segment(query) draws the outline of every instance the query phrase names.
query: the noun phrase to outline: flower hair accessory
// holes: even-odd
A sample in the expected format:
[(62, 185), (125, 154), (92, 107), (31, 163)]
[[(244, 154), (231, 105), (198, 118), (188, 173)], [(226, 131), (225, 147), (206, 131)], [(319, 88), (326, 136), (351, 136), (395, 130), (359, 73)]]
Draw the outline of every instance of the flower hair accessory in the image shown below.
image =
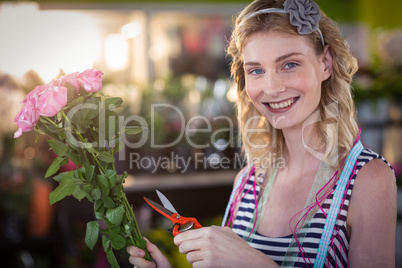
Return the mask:
[(251, 14), (244, 19), (246, 20), (252, 17), (262, 14), (274, 13), (278, 13), (289, 14), (290, 19), (290, 23), (297, 28), (298, 33), (304, 35), (310, 34), (316, 31), (319, 34), (323, 48), (325, 45), (324, 39), (319, 27), (319, 23), (321, 19), (321, 15), (320, 10), (318, 6), (314, 1), (308, 0), (286, 0), (283, 5), (285, 9), (275, 8), (270, 8), (259, 10)]

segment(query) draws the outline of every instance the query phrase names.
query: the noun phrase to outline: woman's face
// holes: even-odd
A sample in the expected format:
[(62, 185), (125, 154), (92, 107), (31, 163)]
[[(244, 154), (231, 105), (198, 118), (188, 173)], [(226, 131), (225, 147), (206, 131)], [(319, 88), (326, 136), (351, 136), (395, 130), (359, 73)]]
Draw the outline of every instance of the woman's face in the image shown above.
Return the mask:
[(317, 56), (311, 45), (305, 37), (278, 32), (261, 32), (253, 34), (248, 40), (243, 50), (243, 56), (246, 85), (246, 92), (257, 109), (265, 116), (272, 126), (278, 129), (284, 129), (302, 126), (303, 122), (317, 109), (321, 96), (321, 83), (329, 77), (332, 71), (332, 58), (327, 48), (321, 56)]

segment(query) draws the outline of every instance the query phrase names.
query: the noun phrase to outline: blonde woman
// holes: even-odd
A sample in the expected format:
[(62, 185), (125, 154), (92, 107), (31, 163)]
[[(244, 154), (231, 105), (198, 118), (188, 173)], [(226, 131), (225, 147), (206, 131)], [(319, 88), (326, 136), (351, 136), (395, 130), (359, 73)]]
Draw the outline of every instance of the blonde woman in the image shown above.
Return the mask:
[[(359, 128), (356, 121), (350, 85), (354, 74), (357, 70), (357, 63), (334, 22), (325, 15), (312, 0), (255, 0), (238, 15), (227, 53), (232, 57), (231, 75), (237, 84), (239, 125), (242, 134), (244, 154), (250, 164), (237, 175), (227, 211), (229, 227), (207, 227), (178, 234), (174, 240), (180, 252), (187, 254), (188, 261), (195, 267), (395, 267), (396, 186), (394, 173), (387, 161), (376, 153), (362, 146)], [(170, 267), (168, 261), (150, 241), (147, 246), (154, 259), (154, 264), (141, 259), (143, 252), (135, 247), (128, 248), (131, 263), (139, 267)]]

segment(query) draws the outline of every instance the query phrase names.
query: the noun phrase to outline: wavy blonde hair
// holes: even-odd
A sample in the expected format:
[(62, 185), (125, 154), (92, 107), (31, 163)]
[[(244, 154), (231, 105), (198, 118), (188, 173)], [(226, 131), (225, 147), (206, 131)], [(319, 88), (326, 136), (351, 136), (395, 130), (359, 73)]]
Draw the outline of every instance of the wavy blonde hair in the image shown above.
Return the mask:
[[(252, 34), (260, 32), (278, 31), (294, 35), (299, 35), (296, 28), (289, 23), (289, 15), (277, 13), (263, 14), (246, 18), (249, 15), (259, 10), (267, 8), (283, 8), (283, 0), (256, 0), (247, 6), (237, 17), (227, 52), (232, 59), (231, 66), (231, 75), (237, 85), (238, 100), (237, 104), (239, 125), (242, 141), (242, 150), (246, 155), (249, 162), (255, 160), (261, 163), (261, 159), (272, 159), (272, 157), (286, 157), (286, 148), (282, 131), (274, 128), (254, 106), (248, 96), (245, 89), (245, 75), (243, 65), (242, 50)], [(319, 26), (325, 41), (333, 58), (333, 70), (331, 76), (326, 80), (322, 82), (322, 92), (319, 107), (320, 120), (317, 124), (319, 145), (325, 146), (324, 159), (334, 160), (331, 164), (341, 169), (341, 163), (351, 149), (359, 131), (355, 116), (356, 114), (352, 96), (352, 90), (351, 86), (352, 78), (358, 68), (356, 59), (352, 56), (347, 42), (340, 32), (337, 25), (321, 11), (322, 17)], [(320, 37), (316, 31), (308, 35), (303, 35), (310, 43), (318, 56), (324, 52)], [(333, 103), (337, 104), (336, 110), (327, 108), (334, 107)]]

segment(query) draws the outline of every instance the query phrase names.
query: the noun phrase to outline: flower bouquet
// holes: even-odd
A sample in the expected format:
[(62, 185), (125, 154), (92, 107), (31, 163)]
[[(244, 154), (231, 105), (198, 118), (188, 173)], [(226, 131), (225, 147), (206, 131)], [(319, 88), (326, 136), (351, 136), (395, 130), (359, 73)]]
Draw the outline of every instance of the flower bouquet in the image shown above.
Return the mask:
[[(90, 69), (79, 73), (74, 73), (62, 76), (44, 85), (38, 86), (26, 95), (23, 108), (16, 116), (14, 120), (18, 126), (18, 130), (14, 133), (14, 138), (20, 137), (22, 133), (34, 130), (39, 134), (45, 134), (49, 136), (48, 143), (57, 156), (51, 164), (46, 173), (45, 178), (52, 176), (60, 184), (49, 195), (50, 204), (53, 204), (67, 196), (72, 196), (79, 200), (86, 198), (93, 203), (96, 220), (87, 223), (85, 238), (86, 245), (92, 250), (96, 244), (101, 231), (102, 235), (102, 244), (108, 260), (112, 267), (119, 267), (112, 249), (119, 250), (132, 244), (145, 250), (146, 254), (145, 259), (150, 259), (145, 247), (146, 243), (141, 234), (132, 209), (123, 190), (123, 186), (127, 173), (120, 175), (116, 174), (114, 154), (124, 148), (123, 138), (128, 134), (135, 135), (143, 130), (138, 127), (120, 126), (122, 122), (115, 110), (122, 105), (122, 99), (118, 97), (109, 97), (101, 94), (103, 72), (95, 69)], [(77, 167), (73, 170), (56, 174), (61, 167), (71, 162)], [(99, 221), (104, 221), (107, 229), (100, 229)]]

